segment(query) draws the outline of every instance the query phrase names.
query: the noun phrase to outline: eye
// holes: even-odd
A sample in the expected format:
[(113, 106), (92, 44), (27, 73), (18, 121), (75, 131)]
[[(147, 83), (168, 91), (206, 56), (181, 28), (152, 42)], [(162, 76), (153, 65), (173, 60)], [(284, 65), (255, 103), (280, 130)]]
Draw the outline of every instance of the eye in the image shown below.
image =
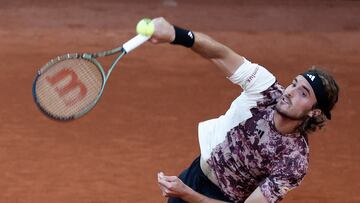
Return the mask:
[(291, 85), (293, 87), (297, 86), (295, 85), (297, 84), (293, 81)]
[(304, 90), (300, 90), (300, 93), (302, 97), (307, 97), (308, 96), (308, 92), (307, 92)]

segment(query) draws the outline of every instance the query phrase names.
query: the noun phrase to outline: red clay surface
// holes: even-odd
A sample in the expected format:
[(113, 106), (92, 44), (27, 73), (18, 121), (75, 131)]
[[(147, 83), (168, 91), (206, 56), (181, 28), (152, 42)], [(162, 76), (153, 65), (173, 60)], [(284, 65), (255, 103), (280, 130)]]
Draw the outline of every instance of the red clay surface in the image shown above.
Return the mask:
[(168, 45), (153, 46), (149, 43), (125, 56), (111, 76), (100, 103), (86, 116), (73, 122), (61, 123), (50, 120), (39, 112), (32, 99), (31, 88), (35, 72), (51, 58), (67, 53), (101, 51), (118, 46), (133, 36), (136, 22), (145, 16), (151, 17), (164, 16), (173, 23), (204, 32), (231, 47), (251, 60), (265, 66), (273, 72), (283, 84), (289, 83), (294, 76), (314, 64), (326, 67), (336, 78), (341, 88), (340, 102), (333, 113), (333, 119), (324, 130), (310, 137), (311, 152), (310, 169), (301, 187), (289, 193), (283, 202), (359, 202), (360, 175), (359, 118), (360, 68), (360, 1), (267, 1), (263, 0), (249, 1), (174, 1), (169, 0), (120, 2), (116, 1), (45, 0), (29, 1), (18, 1), (2, 0), (0, 8), (0, 83), (2, 95), (0, 114), (0, 203), (102, 203), (125, 202), (164, 202), (156, 183), (156, 172), (163, 171), (168, 174), (178, 174), (198, 155), (197, 122), (224, 114), (232, 100), (240, 93), (240, 88), (231, 84), (214, 65), (187, 49)]

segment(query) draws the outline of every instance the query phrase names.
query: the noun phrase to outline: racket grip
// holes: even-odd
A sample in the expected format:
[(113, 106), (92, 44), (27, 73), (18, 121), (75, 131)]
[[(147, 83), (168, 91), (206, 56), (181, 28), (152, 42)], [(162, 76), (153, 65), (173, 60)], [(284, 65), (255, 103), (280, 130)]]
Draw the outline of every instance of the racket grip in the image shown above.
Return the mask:
[(124, 43), (122, 47), (125, 51), (127, 53), (128, 53), (142, 44), (147, 41), (150, 37), (151, 36), (147, 36), (139, 34), (138, 35), (134, 37), (125, 43)]

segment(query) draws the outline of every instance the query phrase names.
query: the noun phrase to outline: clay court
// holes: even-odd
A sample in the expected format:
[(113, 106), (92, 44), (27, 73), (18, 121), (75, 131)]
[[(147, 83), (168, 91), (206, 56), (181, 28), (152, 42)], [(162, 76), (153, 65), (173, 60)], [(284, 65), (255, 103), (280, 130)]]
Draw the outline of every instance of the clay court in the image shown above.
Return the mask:
[[(360, 202), (360, 143), (358, 119), (360, 94), (360, 2), (355, 0), (301, 1), (290, 0), (220, 1), (211, 0), (203, 1), (177, 0), (132, 1), (28, 0), (16, 1), (2, 0), (0, 8), (0, 83), (2, 94), (0, 114), (0, 203), (72, 203), (165, 202), (157, 185), (156, 173), (160, 171), (177, 176), (199, 153), (197, 134), (197, 122), (222, 115), (242, 90), (228, 81), (214, 65), (185, 48), (174, 46), (145, 44), (122, 59), (110, 77), (103, 96), (98, 104), (90, 113), (78, 120), (63, 123), (48, 119), (37, 108), (32, 99), (32, 84), (36, 71), (53, 57), (67, 53), (103, 51), (120, 45), (135, 35), (135, 24), (144, 17), (163, 16), (175, 24), (203, 32), (224, 43), (249, 59), (266, 67), (274, 73), (283, 85), (291, 82), (292, 78), (312, 65), (323, 66), (336, 77), (341, 89), (341, 96), (330, 123), (320, 132), (310, 137), (310, 166), (308, 174), (300, 187), (288, 194), (283, 202), (293, 203), (342, 202)], [(101, 62), (109, 64), (113, 57)]]

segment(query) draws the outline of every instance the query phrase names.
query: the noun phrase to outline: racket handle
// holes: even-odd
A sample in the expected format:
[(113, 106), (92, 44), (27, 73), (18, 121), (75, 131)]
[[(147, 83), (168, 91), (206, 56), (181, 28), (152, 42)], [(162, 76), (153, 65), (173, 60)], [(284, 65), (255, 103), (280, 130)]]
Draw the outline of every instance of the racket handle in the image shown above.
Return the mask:
[(127, 53), (128, 53), (142, 44), (147, 41), (150, 37), (151, 36), (147, 36), (139, 34), (138, 35), (134, 37), (125, 43), (124, 43), (122, 47), (126, 52)]

